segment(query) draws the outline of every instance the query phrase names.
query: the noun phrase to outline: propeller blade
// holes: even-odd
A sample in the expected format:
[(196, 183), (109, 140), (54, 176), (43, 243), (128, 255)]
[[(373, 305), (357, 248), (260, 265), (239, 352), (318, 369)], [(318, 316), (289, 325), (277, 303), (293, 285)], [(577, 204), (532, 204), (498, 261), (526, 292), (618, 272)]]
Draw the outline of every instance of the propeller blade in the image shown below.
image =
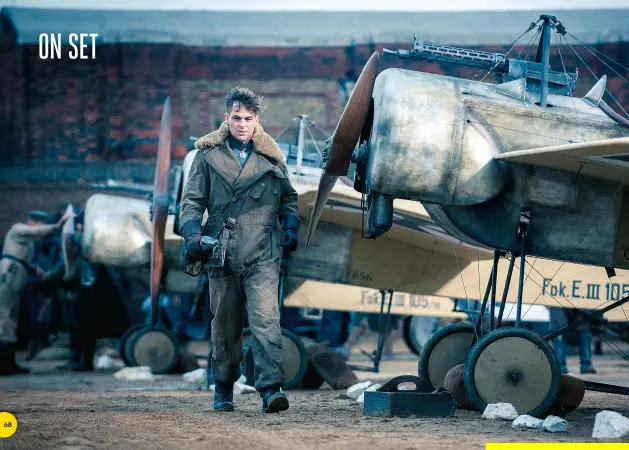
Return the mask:
[(151, 269), (151, 282), (150, 286), (152, 327), (157, 325), (158, 298), (163, 266), (165, 228), (168, 215), (169, 194), (168, 185), (171, 160), (171, 114), (170, 97), (166, 98), (163, 109), (159, 139), (158, 150), (153, 192), (152, 224)]
[(348, 171), (352, 154), (360, 136), (370, 107), (375, 80), (378, 72), (379, 62), (379, 52), (374, 52), (363, 69), (341, 116), (331, 140), (325, 170), (329, 175), (346, 175)]
[(370, 108), (373, 91), (379, 65), (379, 52), (374, 52), (363, 69), (359, 77), (335, 130), (330, 142), (326, 161), (313, 208), (311, 214), (306, 243), (307, 248), (327, 200), (338, 178), (347, 175), (353, 152), (360, 137)]
[(306, 247), (308, 247), (317, 224), (325, 206), (327, 199), (339, 177), (335, 175), (329, 175), (324, 172), (320, 180), (309, 223), (306, 240)]

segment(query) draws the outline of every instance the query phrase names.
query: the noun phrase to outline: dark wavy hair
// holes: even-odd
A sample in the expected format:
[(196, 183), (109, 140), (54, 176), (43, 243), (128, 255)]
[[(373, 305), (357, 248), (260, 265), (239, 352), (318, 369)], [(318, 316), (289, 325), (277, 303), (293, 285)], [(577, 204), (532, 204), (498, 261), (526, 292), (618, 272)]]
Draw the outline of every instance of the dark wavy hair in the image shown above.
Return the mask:
[(232, 108), (239, 109), (244, 108), (258, 116), (263, 108), (261, 104), (262, 97), (251, 90), (247, 88), (235, 87), (228, 92), (226, 99), (226, 109), (228, 114), (232, 112)]

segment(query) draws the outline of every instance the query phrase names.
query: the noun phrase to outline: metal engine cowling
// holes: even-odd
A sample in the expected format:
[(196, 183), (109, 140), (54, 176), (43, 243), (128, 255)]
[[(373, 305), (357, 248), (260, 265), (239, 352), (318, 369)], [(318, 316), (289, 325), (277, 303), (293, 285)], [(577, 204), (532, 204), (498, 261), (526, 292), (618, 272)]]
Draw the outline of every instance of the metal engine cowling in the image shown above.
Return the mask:
[(503, 189), (505, 177), (501, 163), (492, 158), (501, 152), (500, 144), (480, 122), (475, 122), (473, 112), (466, 110), (463, 92), (472, 86), (465, 80), (400, 69), (387, 69), (377, 77), (373, 93), (374, 105), (374, 117), (367, 168), (367, 184), (371, 190), (397, 198), (428, 202), (435, 202), (445, 205), (471, 205), (484, 202), (498, 195)]
[(124, 268), (129, 268), (150, 265), (151, 234), (151, 222), (149, 218), (149, 201), (102, 194), (96, 194), (89, 198), (85, 210), (83, 234), (81, 244), (83, 256), (94, 263), (112, 265)]

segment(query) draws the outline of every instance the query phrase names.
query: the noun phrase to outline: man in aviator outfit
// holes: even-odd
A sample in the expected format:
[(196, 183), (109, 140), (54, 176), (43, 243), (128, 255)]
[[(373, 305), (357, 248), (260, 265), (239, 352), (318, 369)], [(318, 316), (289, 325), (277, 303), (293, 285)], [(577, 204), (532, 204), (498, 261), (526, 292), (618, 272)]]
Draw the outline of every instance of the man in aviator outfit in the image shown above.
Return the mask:
[[(234, 88), (227, 94), (225, 120), (220, 128), (196, 141), (195, 147), (198, 151), (193, 160), (180, 205), (180, 231), (186, 242), (184, 256), (186, 264), (201, 261), (203, 257), (200, 241), (202, 236), (216, 237), (230, 217), (236, 220), (227, 242), (224, 267), (208, 269), (210, 302), (212, 315), (211, 336), (213, 351), (211, 364), (212, 376), (215, 382), (214, 409), (233, 411), (233, 385), (240, 376), (240, 365), (242, 357), (242, 333), (245, 308), (251, 330), (256, 382), (255, 386), (262, 398), (262, 411), (277, 412), (289, 409), (288, 399), (282, 390), (286, 378), (281, 363), (282, 340), (279, 322), (278, 293), (281, 247), (288, 251), (295, 251), (298, 243), (299, 218), (297, 214), (297, 193), (291, 184), (281, 151), (272, 137), (266, 134), (259, 122), (261, 97), (246, 88)], [(241, 211), (237, 214), (232, 203), (238, 204), (238, 199), (244, 200)], [(208, 217), (202, 230), (201, 222), (207, 209)], [(282, 227), (282, 233), (278, 243), (278, 237), (279, 221)]]

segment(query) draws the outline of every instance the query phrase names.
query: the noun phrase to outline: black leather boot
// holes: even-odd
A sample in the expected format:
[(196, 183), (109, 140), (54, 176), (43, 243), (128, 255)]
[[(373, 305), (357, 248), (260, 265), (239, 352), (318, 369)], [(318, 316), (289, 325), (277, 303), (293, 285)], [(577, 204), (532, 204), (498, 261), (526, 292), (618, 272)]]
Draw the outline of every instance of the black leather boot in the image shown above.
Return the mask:
[(289, 403), (286, 395), (278, 388), (271, 388), (266, 390), (261, 394), (262, 400), (262, 413), (278, 413), (287, 410), (289, 407)]
[(29, 370), (22, 367), (17, 364), (15, 360), (15, 355), (17, 348), (17, 343), (12, 343), (2, 342), (0, 345), (0, 376), (4, 376), (24, 374), (29, 372)]
[(215, 383), (214, 397), (214, 401), (213, 406), (215, 410), (222, 411), (234, 411), (233, 394), (233, 388), (226, 387)]

